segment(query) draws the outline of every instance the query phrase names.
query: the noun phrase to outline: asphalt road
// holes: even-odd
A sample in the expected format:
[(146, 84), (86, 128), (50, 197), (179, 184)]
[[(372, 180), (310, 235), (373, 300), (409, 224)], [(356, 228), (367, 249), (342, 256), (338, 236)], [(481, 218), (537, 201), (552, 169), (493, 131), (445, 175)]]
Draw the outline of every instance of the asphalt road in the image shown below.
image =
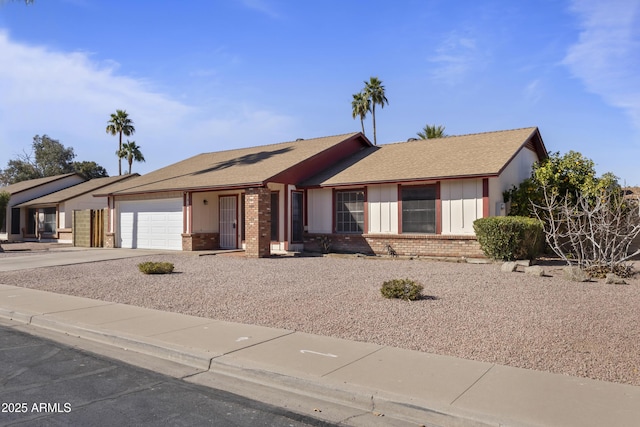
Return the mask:
[(328, 423), (226, 392), (189, 383), (81, 350), (5, 327), (0, 325), (0, 426), (24, 425), (33, 426), (126, 426), (130, 425), (197, 426), (334, 426)]

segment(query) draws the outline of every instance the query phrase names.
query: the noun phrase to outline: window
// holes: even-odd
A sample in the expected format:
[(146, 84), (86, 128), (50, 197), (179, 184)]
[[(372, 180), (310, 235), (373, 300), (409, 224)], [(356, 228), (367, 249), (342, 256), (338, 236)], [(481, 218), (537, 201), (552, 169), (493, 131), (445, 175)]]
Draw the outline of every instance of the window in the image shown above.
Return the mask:
[(401, 191), (402, 203), (402, 233), (436, 233), (436, 210), (435, 206), (436, 194), (436, 185), (413, 187), (402, 187)]
[(303, 240), (304, 223), (303, 220), (303, 192), (292, 192), (292, 198), (291, 202), (292, 210), (292, 242), (302, 242)]
[(279, 241), (278, 231), (279, 219), (279, 192), (271, 192), (271, 241)]
[(20, 228), (20, 208), (12, 208), (11, 211), (11, 234), (12, 234), (16, 235), (21, 233)]
[(46, 208), (42, 211), (44, 211), (44, 221), (42, 227), (45, 233), (54, 233), (56, 230), (56, 208), (52, 207), (50, 208)]
[(336, 192), (336, 231), (339, 233), (362, 233), (364, 229), (364, 199), (365, 201), (364, 191), (360, 190), (356, 191), (340, 191)]

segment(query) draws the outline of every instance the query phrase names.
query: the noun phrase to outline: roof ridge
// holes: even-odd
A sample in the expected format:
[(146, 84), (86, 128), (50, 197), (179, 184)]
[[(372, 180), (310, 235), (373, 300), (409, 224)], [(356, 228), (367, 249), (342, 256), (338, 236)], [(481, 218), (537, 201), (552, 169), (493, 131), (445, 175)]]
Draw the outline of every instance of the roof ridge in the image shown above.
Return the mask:
[[(530, 127), (525, 127), (510, 129), (480, 132), (471, 133), (458, 135), (448, 135), (443, 137), (437, 138), (432, 139), (446, 139), (451, 138), (472, 136), (493, 134), (518, 131), (530, 129), (536, 129), (538, 126), (528, 126)], [(399, 141), (383, 144), (382, 145), (400, 144), (410, 142), (423, 141), (423, 139), (417, 138), (406, 141)]]
[(254, 145), (245, 147), (233, 148), (223, 150), (219, 150), (200, 153), (193, 156), (192, 157), (215, 153), (219, 153), (243, 150), (250, 149), (254, 149), (294, 143), (294, 142), (307, 141), (332, 138), (345, 136), (346, 138), (347, 135), (352, 136), (357, 134), (360, 132), (350, 132), (348, 133), (338, 134), (319, 137), (309, 138), (301, 138), (294, 140), (284, 141), (262, 145)]

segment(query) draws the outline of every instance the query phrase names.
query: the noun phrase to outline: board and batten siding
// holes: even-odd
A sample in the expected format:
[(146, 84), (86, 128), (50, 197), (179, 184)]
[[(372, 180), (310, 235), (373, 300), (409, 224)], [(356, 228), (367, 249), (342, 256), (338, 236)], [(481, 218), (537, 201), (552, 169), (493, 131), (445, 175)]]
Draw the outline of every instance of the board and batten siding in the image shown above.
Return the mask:
[(333, 215), (333, 202), (332, 197), (333, 193), (331, 189), (310, 189), (307, 193), (308, 200), (307, 204), (308, 208), (308, 229), (309, 233), (324, 234), (332, 233)]
[(442, 181), (440, 189), (442, 213), (442, 235), (474, 235), (473, 222), (477, 219), (483, 217), (483, 190), (482, 179), (471, 179), (467, 180), (460, 180)]
[(395, 183), (385, 185), (372, 185), (367, 187), (368, 213), (368, 222), (369, 228), (368, 232), (372, 234), (398, 234), (398, 187)]

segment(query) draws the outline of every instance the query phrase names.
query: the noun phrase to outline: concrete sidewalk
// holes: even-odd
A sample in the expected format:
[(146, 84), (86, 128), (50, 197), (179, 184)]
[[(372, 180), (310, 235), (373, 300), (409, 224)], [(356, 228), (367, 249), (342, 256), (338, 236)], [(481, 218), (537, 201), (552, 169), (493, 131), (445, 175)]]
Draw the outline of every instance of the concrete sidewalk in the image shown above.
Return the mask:
[(56, 266), (77, 264), (143, 256), (148, 255), (153, 255), (161, 253), (166, 253), (168, 251), (132, 249), (124, 249), (66, 247), (62, 247), (45, 251), (27, 252), (10, 252), (11, 256), (0, 258), (0, 272), (5, 271), (11, 271)]
[(0, 285), (0, 317), (13, 320), (14, 325), (27, 324), (177, 362), (194, 368), (194, 372), (226, 375), (281, 390), (318, 397), (385, 417), (383, 425), (402, 421), (414, 425), (471, 426), (498, 425), (519, 426), (640, 426), (640, 387), (547, 373), (333, 338), (312, 335), (288, 330), (232, 323), (4, 285)]

